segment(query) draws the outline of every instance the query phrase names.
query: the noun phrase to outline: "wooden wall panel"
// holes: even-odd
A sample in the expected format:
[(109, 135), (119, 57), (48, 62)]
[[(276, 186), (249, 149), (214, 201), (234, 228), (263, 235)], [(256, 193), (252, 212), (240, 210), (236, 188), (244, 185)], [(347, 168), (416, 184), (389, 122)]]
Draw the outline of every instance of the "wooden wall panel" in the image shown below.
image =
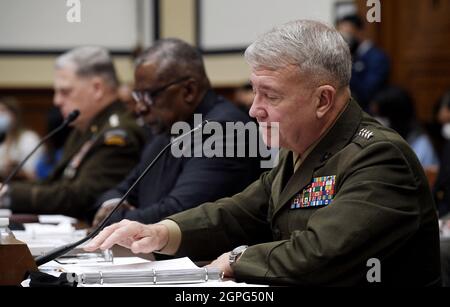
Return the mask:
[[(450, 0), (386, 0), (381, 2), (381, 23), (368, 24), (367, 33), (369, 37), (388, 53), (392, 62), (391, 83), (404, 87), (411, 92), (416, 101), (419, 118), (423, 121), (431, 122), (433, 114), (433, 105), (446, 90), (450, 90), (450, 17)], [(366, 0), (356, 0), (361, 16), (365, 17), (367, 10)]]

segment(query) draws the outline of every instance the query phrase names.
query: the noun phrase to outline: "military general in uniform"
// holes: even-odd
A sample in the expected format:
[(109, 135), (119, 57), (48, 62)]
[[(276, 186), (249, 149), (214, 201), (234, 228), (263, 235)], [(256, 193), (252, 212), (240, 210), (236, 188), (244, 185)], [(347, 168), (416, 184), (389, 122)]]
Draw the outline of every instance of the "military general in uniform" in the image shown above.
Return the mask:
[(351, 75), (351, 55), (346, 43), (336, 30), (319, 22), (299, 20), (277, 27), (262, 36), (247, 48), (245, 56), (252, 70), (251, 81), (256, 96), (249, 113), (260, 123), (267, 145), (275, 144), (273, 129), (277, 130), (279, 143), (282, 148), (278, 165), (240, 193), (172, 216), (156, 224), (148, 225), (125, 221), (107, 227), (87, 246), (86, 250), (103, 249), (119, 244), (129, 248), (134, 252), (157, 252), (178, 256), (188, 256), (195, 260), (218, 258), (209, 265), (221, 269), (225, 275), (240, 281), (276, 285), (327, 286), (366, 286), (375, 285), (398, 286), (440, 286), (439, 234), (437, 216), (426, 177), (418, 160), (408, 144), (395, 132), (382, 126), (363, 111), (351, 97), (349, 82)]
[(62, 214), (84, 219), (88, 211), (99, 195), (119, 182), (135, 165), (139, 160), (140, 152), (144, 142), (143, 132), (122, 102), (117, 100), (117, 91), (118, 81), (112, 60), (107, 50), (99, 47), (79, 47), (60, 56), (55, 63), (54, 102), (65, 118), (74, 110), (78, 109), (81, 115), (71, 124), (74, 128), (65, 144), (62, 158), (48, 179), (40, 183), (13, 182), (2, 190), (1, 206), (10, 208), (14, 213)]

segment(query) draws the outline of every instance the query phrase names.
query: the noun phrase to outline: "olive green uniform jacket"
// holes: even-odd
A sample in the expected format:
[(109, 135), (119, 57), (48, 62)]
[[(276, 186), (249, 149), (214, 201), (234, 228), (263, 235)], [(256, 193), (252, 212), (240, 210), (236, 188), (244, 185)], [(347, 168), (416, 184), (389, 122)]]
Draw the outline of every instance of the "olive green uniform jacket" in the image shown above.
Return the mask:
[(136, 120), (127, 112), (125, 106), (120, 102), (114, 102), (97, 115), (92, 121), (89, 128), (83, 133), (74, 129), (65, 144), (63, 156), (49, 178), (41, 183), (28, 183), (16, 182), (11, 184), (9, 193), (11, 210), (16, 213), (55, 214), (62, 214), (84, 219), (88, 211), (95, 204), (96, 198), (122, 180), (137, 163), (139, 159), (144, 140), (142, 129), (136, 124)]
[(177, 255), (187, 255), (195, 259), (212, 259), (242, 244), (251, 245), (232, 267), (237, 280), (269, 284), (308, 285), (358, 285), (362, 286), (375, 285), (440, 285), (439, 238), (437, 216), (427, 181), (421, 166), (412, 150), (399, 135), (381, 125), (362, 111), (355, 101), (350, 101), (344, 112), (293, 174), (292, 152), (281, 150), (279, 164), (242, 192), (230, 198), (225, 198), (170, 217), (182, 230), (182, 240)]

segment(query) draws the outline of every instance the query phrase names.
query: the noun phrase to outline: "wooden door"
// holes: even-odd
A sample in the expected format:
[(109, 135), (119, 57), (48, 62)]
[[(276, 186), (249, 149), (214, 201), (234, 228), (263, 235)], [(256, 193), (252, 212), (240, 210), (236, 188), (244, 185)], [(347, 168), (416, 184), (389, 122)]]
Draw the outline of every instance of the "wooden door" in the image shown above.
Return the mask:
[[(401, 86), (409, 90), (415, 99), (419, 119), (426, 122), (432, 121), (434, 104), (445, 91), (450, 90), (450, 0), (383, 0), (381, 4), (381, 22), (368, 24), (367, 33), (374, 42), (390, 56), (392, 67), (390, 78), (391, 83)], [(361, 16), (365, 17), (368, 9), (366, 0), (356, 0)]]

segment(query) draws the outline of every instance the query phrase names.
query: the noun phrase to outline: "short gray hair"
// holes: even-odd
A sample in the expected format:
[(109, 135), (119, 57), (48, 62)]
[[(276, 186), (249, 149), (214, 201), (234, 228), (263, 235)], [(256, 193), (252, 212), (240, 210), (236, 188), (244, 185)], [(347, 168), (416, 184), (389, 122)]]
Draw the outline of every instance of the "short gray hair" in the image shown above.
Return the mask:
[(95, 46), (85, 46), (73, 49), (61, 55), (56, 59), (55, 66), (56, 69), (60, 69), (69, 65), (74, 65), (77, 76), (83, 77), (101, 76), (111, 87), (116, 88), (119, 84), (115, 68), (111, 56), (107, 49)]
[(199, 81), (203, 81), (209, 85), (209, 82), (207, 77), (201, 52), (193, 46), (177, 38), (167, 38), (158, 40), (150, 47), (141, 53), (135, 62), (135, 66), (137, 67), (150, 60), (158, 62), (159, 71), (157, 72), (160, 78), (166, 79), (171, 78), (174, 76), (182, 77), (183, 74), (194, 77)]
[(348, 46), (338, 31), (331, 27), (323, 23), (309, 20), (296, 20), (274, 28), (270, 31), (258, 38), (254, 43), (249, 46), (245, 52), (245, 57), (247, 61), (252, 67), (257, 69), (262, 67), (277, 70), (288, 65), (297, 65), (302, 73), (310, 75), (313, 82), (325, 81), (334, 83), (335, 86), (342, 87), (349, 85), (351, 74), (351, 55)]

